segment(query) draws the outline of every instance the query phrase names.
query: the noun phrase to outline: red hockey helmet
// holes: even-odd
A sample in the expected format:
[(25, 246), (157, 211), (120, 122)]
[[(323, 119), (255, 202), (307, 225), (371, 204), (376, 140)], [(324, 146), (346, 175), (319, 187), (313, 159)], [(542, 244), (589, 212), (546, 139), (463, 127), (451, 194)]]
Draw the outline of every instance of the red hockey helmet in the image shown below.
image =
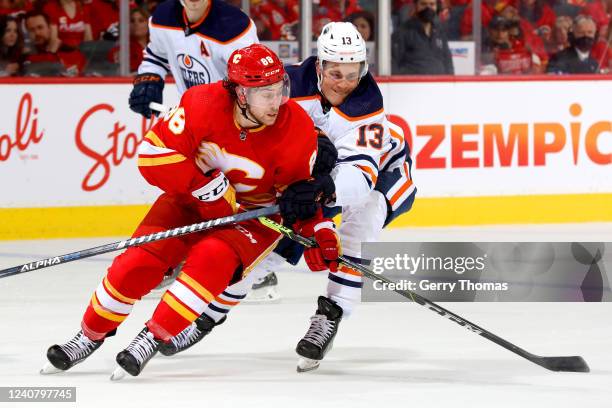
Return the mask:
[(228, 80), (239, 85), (246, 87), (258, 87), (272, 84), (284, 80), (285, 72), (283, 64), (275, 53), (265, 46), (260, 44), (253, 44), (244, 48), (234, 51), (231, 55), (228, 62)]
[(238, 85), (235, 90), (239, 101), (254, 106), (266, 107), (283, 105), (290, 97), (290, 82), (282, 63), (276, 54), (268, 48), (260, 44), (253, 44), (244, 48), (234, 51), (228, 60), (228, 82)]

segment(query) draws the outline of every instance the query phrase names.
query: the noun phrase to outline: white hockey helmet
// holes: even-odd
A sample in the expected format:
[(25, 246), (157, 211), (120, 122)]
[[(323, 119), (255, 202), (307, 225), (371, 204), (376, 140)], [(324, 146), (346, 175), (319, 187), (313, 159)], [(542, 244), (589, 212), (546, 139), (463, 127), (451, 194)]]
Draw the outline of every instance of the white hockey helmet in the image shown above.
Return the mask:
[(322, 72), (324, 61), (340, 63), (352, 63), (357, 62), (362, 63), (360, 77), (364, 76), (368, 70), (366, 43), (356, 27), (351, 22), (330, 22), (324, 26), (317, 41), (317, 55), (320, 67)]

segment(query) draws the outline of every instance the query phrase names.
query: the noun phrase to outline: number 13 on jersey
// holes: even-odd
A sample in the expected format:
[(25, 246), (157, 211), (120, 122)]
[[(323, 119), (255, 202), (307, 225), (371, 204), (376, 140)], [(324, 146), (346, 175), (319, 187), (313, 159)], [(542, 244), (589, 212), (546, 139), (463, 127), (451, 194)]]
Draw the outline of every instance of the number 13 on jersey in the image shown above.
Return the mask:
[(364, 125), (359, 128), (359, 136), (356, 144), (360, 147), (368, 147), (368, 145), (373, 148), (380, 150), (383, 145), (383, 135), (384, 129), (382, 125), (377, 123), (372, 124)]

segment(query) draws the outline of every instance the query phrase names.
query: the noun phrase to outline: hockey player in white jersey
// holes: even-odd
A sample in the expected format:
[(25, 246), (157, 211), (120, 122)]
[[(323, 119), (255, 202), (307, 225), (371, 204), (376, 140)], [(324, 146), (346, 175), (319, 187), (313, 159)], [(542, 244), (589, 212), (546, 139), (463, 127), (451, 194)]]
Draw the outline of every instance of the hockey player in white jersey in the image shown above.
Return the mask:
[[(381, 230), (397, 216), (410, 210), (417, 190), (411, 179), (409, 146), (405, 143), (401, 129), (388, 121), (385, 115), (382, 95), (374, 79), (368, 71), (365, 42), (351, 23), (330, 23), (324, 27), (317, 43), (318, 55), (308, 58), (299, 65), (286, 68), (291, 80), (291, 96), (307, 111), (317, 127), (325, 133), (337, 150), (337, 162), (331, 149), (325, 149), (325, 137), (320, 141), (316, 167), (331, 165), (327, 162), (331, 156), (333, 169), (331, 181), (335, 186), (335, 193), (327, 208), (327, 217), (342, 210), (342, 223), (339, 230), (344, 255), (357, 262), (368, 262), (361, 258), (361, 243), (377, 241)], [(308, 371), (316, 368), (330, 348), (342, 318), (350, 315), (355, 304), (359, 300), (362, 283), (361, 273), (341, 265), (338, 271), (329, 272), (326, 296), (319, 296), (317, 310), (306, 334), (299, 342), (296, 350), (300, 357), (298, 371)], [(228, 312), (243, 299), (250, 286), (249, 279), (226, 289), (191, 326), (181, 333), (160, 351), (166, 355), (171, 355), (190, 347), (208, 334), (217, 325), (224, 321)], [(281, 266), (286, 259), (294, 265), (302, 255), (292, 242), (285, 239), (250, 275), (251, 280), (258, 279)], [(310, 266), (322, 271), (337, 268), (313, 256), (311, 251), (306, 250), (305, 257)], [(303, 190), (294, 193), (306, 197), (313, 192)]]
[(221, 80), (227, 76), (227, 61), (233, 51), (258, 42), (255, 25), (241, 10), (220, 0), (166, 0), (157, 7), (149, 22), (150, 40), (144, 52), (144, 57), (134, 81), (134, 86), (129, 99), (130, 109), (150, 119), (152, 113), (149, 107), (150, 102), (163, 103), (164, 79), (170, 72), (174, 78), (180, 96), (189, 88), (195, 85), (213, 83)]

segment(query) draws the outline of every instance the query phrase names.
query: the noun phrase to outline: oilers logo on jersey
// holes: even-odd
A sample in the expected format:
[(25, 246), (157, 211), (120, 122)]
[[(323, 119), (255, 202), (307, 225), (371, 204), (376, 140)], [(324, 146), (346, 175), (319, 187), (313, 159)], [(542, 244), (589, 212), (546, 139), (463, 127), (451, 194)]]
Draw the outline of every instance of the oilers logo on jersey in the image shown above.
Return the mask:
[(182, 4), (177, 0), (166, 0), (157, 6), (149, 23), (150, 42), (145, 49), (143, 61), (137, 73), (153, 73), (165, 78), (170, 72), (175, 79), (178, 92), (182, 94), (187, 89), (196, 85), (212, 83), (222, 80), (227, 74), (227, 61), (234, 50), (258, 42), (254, 23), (239, 9), (223, 1), (211, 1), (203, 19), (194, 26), (185, 21)]
[(184, 82), (187, 88), (198, 85), (210, 83), (211, 81), (211, 76), (209, 71), (203, 63), (195, 57), (188, 54), (177, 54), (177, 63), (181, 73)]

